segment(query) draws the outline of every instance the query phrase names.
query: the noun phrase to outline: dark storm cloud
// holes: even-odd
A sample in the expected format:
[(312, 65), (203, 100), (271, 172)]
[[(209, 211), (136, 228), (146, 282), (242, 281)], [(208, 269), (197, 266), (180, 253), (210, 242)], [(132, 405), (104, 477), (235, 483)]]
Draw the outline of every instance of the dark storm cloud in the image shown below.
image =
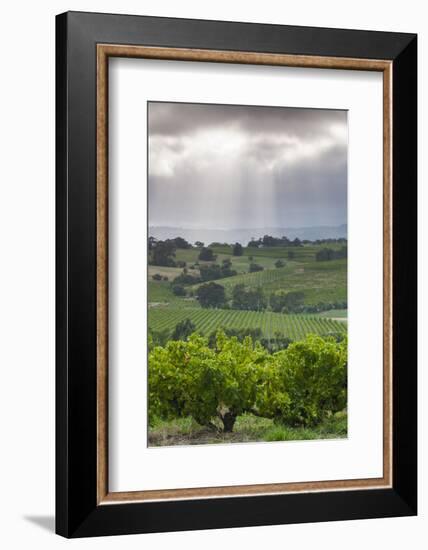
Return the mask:
[(264, 133), (285, 133), (303, 138), (307, 137), (311, 138), (323, 134), (329, 125), (346, 123), (346, 112), (318, 109), (301, 109), (270, 107), (200, 104), (170, 103), (159, 103), (151, 102), (149, 106), (149, 125), (150, 135), (155, 136), (157, 135), (175, 137), (191, 134), (200, 129), (226, 127), (237, 127), (244, 131), (257, 134)]
[(347, 116), (345, 111), (162, 103), (149, 103), (149, 224), (153, 226), (165, 225), (183, 227), (215, 227), (222, 228), (332, 225), (346, 223), (347, 206)]

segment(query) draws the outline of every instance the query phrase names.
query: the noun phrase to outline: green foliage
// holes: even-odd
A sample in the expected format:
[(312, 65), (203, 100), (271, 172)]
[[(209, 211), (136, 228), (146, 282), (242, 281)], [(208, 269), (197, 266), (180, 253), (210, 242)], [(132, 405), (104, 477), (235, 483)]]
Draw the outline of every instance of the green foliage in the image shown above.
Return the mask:
[(278, 291), (280, 292), (273, 293), (270, 297), (270, 305), (273, 311), (278, 312), (292, 313), (298, 311), (303, 304), (304, 300), (304, 293), (299, 291), (294, 291), (290, 292)]
[(285, 266), (285, 262), (283, 260), (279, 259), (275, 262), (275, 267), (277, 268), (281, 268)]
[(263, 416), (274, 418), (280, 422), (293, 426), (315, 426), (331, 414), (342, 410), (346, 406), (347, 392), (347, 338), (338, 343), (334, 338), (323, 338), (310, 334), (304, 341), (297, 342), (290, 344), (288, 348), (273, 355), (273, 361), (264, 372), (264, 378), (262, 384), (262, 390), (257, 393), (257, 410)]
[(156, 281), (160, 281), (162, 280), (162, 276), (158, 273), (157, 273), (152, 276), (152, 279)]
[(200, 265), (200, 275), (202, 281), (207, 281), (225, 278), (227, 277), (234, 276), (238, 273), (230, 268), (231, 264), (230, 260), (226, 260), (220, 265), (216, 264)]
[(286, 350), (271, 354), (248, 336), (241, 342), (235, 337), (229, 337), (218, 331), (214, 348), (210, 347), (207, 339), (195, 333), (189, 336), (187, 341), (169, 341), (164, 347), (151, 345), (149, 355), (149, 420), (192, 416), (199, 424), (216, 429), (214, 422), (216, 418), (221, 420), (224, 432), (231, 432), (237, 416), (246, 412), (274, 420), (291, 427), (298, 426), (313, 427), (337, 412), (343, 410), (346, 405), (347, 340), (338, 343), (332, 338), (323, 338), (311, 335), (304, 340), (290, 344)]
[(290, 239), (285, 236), (278, 238), (268, 235), (264, 235), (263, 238), (260, 238), (257, 240), (252, 239), (247, 246), (250, 247), (265, 247), (269, 248), (276, 247), (303, 246), (303, 243), (297, 238), (291, 241)]
[(187, 272), (185, 268), (182, 273), (173, 279), (173, 283), (175, 284), (184, 285), (192, 285), (198, 283), (200, 280), (200, 278)]
[(236, 256), (242, 256), (243, 254), (243, 247), (240, 243), (236, 242), (233, 248), (233, 255)]
[(279, 332), (275, 332), (274, 337), (262, 338), (260, 340), (261, 345), (271, 353), (274, 353), (281, 350), (286, 349), (293, 341), (290, 337), (284, 336)]
[(202, 285), (198, 288), (198, 297), (200, 305), (204, 308), (214, 308), (221, 307), (225, 304), (226, 300), (225, 292), (224, 287), (214, 282), (210, 282)]
[(154, 265), (161, 266), (166, 266), (173, 267), (176, 265), (174, 259), (175, 255), (176, 247), (173, 241), (158, 241), (152, 244), (151, 257), (150, 263)]
[(193, 322), (189, 319), (184, 319), (186, 320), (181, 321), (177, 324), (171, 337), (172, 340), (187, 340), (190, 335), (194, 332), (196, 328)]
[(268, 356), (267, 352), (257, 345), (253, 346), (251, 338), (246, 338), (242, 344), (235, 338), (228, 338), (219, 332), (215, 349), (210, 348), (206, 339), (194, 333), (186, 342), (169, 342), (165, 348), (157, 347), (150, 352), (149, 363), (149, 417), (171, 418), (175, 416), (192, 416), (199, 424), (213, 427), (212, 420), (218, 417), (222, 422), (225, 433), (231, 431), (237, 416), (252, 406), (255, 401), (260, 368)]
[(192, 248), (192, 245), (183, 238), (181, 237), (176, 237), (173, 241), (174, 244), (177, 249), (188, 249)]
[(330, 248), (323, 248), (317, 252), (315, 257), (317, 261), (329, 261), (337, 259), (342, 259), (347, 258), (347, 246), (342, 246), (339, 250), (335, 250)]
[[(237, 328), (233, 327), (223, 329), (224, 334), (228, 337), (236, 337), (239, 342), (243, 342), (247, 336), (251, 337), (253, 341), (260, 341), (263, 336), (262, 330), (259, 327), (255, 328), (246, 327), (248, 328)], [(218, 328), (210, 333), (208, 337), (208, 342), (210, 347), (215, 347), (217, 338)]]
[(263, 271), (264, 269), (265, 268), (261, 265), (256, 263), (251, 262), (249, 266), (249, 271), (250, 273)]
[(253, 288), (246, 288), (243, 284), (239, 284), (234, 287), (232, 295), (232, 308), (237, 309), (246, 310), (261, 311), (267, 307), (267, 300), (264, 295), (261, 287)]
[(171, 331), (167, 328), (160, 330), (149, 330), (148, 339), (148, 345), (149, 351), (156, 346), (165, 346), (169, 340), (171, 336)]
[(186, 296), (186, 292), (185, 288), (181, 285), (177, 284), (175, 284), (172, 286), (172, 290), (175, 296)]
[(214, 251), (210, 248), (203, 247), (200, 252), (198, 258), (199, 260), (204, 261), (215, 261), (216, 257), (213, 252)]

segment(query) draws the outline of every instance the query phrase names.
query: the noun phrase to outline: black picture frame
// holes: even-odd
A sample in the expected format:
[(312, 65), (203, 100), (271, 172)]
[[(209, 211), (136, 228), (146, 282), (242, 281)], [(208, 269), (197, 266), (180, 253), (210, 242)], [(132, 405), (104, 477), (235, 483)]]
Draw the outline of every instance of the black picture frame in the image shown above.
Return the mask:
[[(165, 18), (73, 12), (67, 12), (56, 17), (56, 409), (56, 533), (66, 537), (78, 537), (356, 519), (415, 515), (417, 511), (417, 259), (417, 35), (409, 34)], [(391, 488), (329, 491), (221, 498), (97, 504), (97, 470), (96, 271), (96, 206), (97, 137), (96, 100), (96, 47), (99, 43), (316, 56), (327, 56), (391, 61), (393, 101), (392, 116), (392, 252), (393, 302), (392, 315), (393, 479)]]

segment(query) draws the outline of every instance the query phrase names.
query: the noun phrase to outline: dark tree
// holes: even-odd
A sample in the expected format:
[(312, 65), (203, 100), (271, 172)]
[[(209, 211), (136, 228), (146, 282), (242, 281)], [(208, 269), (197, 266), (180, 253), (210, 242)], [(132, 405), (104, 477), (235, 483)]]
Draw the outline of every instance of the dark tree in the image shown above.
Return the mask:
[(195, 243), (194, 243), (197, 248), (202, 248), (204, 247), (204, 243), (200, 241), (195, 241)]
[(157, 240), (152, 236), (151, 235), (148, 239), (148, 250), (151, 251), (154, 247), (156, 244)]
[(200, 274), (202, 281), (208, 281), (222, 278), (222, 268), (217, 264), (209, 264), (207, 265), (201, 265), (200, 268)]
[(172, 290), (175, 296), (186, 296), (186, 292), (185, 288), (182, 285), (176, 284), (172, 286)]
[(275, 262), (275, 267), (277, 268), (281, 268), (285, 266), (285, 262), (283, 260), (279, 259)]
[(169, 329), (165, 329), (160, 331), (154, 331), (151, 329), (149, 329), (149, 343), (148, 341), (149, 350), (156, 346), (160, 346), (164, 347), (170, 339), (171, 333)]
[(282, 291), (275, 293), (270, 296), (270, 306), (274, 312), (297, 313), (302, 309), (304, 302), (304, 293), (300, 291), (294, 291), (286, 293)]
[(243, 248), (241, 244), (237, 242), (236, 242), (233, 248), (233, 255), (236, 256), (242, 256), (243, 254)]
[(249, 272), (254, 272), (263, 271), (264, 269), (264, 267), (259, 264), (255, 263), (251, 263), (249, 267)]
[(221, 307), (225, 304), (226, 300), (225, 291), (224, 287), (214, 282), (212, 282), (201, 285), (198, 290), (198, 298), (200, 303), (202, 307), (207, 308), (217, 308)]
[(174, 260), (176, 247), (172, 241), (158, 241), (154, 247), (152, 251), (152, 259), (151, 263), (154, 265), (174, 267), (176, 265)]
[(182, 273), (173, 279), (173, 284), (178, 285), (189, 285), (196, 284), (201, 281), (200, 277), (194, 276), (188, 273), (186, 269), (187, 268), (185, 268)]
[(243, 284), (239, 284), (234, 287), (232, 297), (232, 308), (235, 309), (259, 311), (264, 310), (267, 306), (267, 301), (260, 287), (256, 288), (246, 288)]
[(339, 250), (335, 250), (328, 248), (324, 248), (318, 251), (316, 255), (316, 261), (327, 261), (337, 259), (343, 259), (347, 257), (347, 246), (342, 246)]
[(162, 276), (158, 273), (157, 273), (152, 276), (152, 279), (156, 281), (160, 281), (162, 280)]
[(176, 237), (173, 241), (177, 249), (188, 249), (192, 248), (192, 245), (182, 237)]
[(172, 336), (171, 335), (172, 340), (186, 340), (196, 329), (195, 325), (189, 318), (180, 322), (176, 325), (174, 330)]
[(203, 265), (200, 266), (200, 274), (202, 281), (208, 281), (213, 280), (220, 279), (233, 276), (237, 274), (237, 272), (229, 267), (233, 264), (228, 260), (224, 260), (221, 266), (217, 264), (213, 264)]
[(205, 248), (202, 248), (199, 254), (198, 259), (202, 261), (215, 261), (216, 257), (214, 254), (212, 249), (204, 247)]
[(264, 247), (271, 247), (276, 245), (280, 240), (268, 235), (264, 235), (263, 240), (262, 238), (262, 243)]

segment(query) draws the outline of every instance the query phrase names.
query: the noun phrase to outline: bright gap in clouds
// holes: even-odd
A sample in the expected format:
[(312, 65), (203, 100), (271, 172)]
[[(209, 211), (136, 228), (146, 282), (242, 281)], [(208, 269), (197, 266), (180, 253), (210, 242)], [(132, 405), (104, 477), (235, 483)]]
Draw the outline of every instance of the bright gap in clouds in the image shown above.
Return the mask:
[(166, 103), (150, 102), (148, 107), (149, 121), (149, 226), (162, 226), (214, 228), (232, 229), (246, 227), (296, 227), (320, 225), (338, 225), (346, 223), (347, 181), (347, 113), (342, 111), (288, 108)]

